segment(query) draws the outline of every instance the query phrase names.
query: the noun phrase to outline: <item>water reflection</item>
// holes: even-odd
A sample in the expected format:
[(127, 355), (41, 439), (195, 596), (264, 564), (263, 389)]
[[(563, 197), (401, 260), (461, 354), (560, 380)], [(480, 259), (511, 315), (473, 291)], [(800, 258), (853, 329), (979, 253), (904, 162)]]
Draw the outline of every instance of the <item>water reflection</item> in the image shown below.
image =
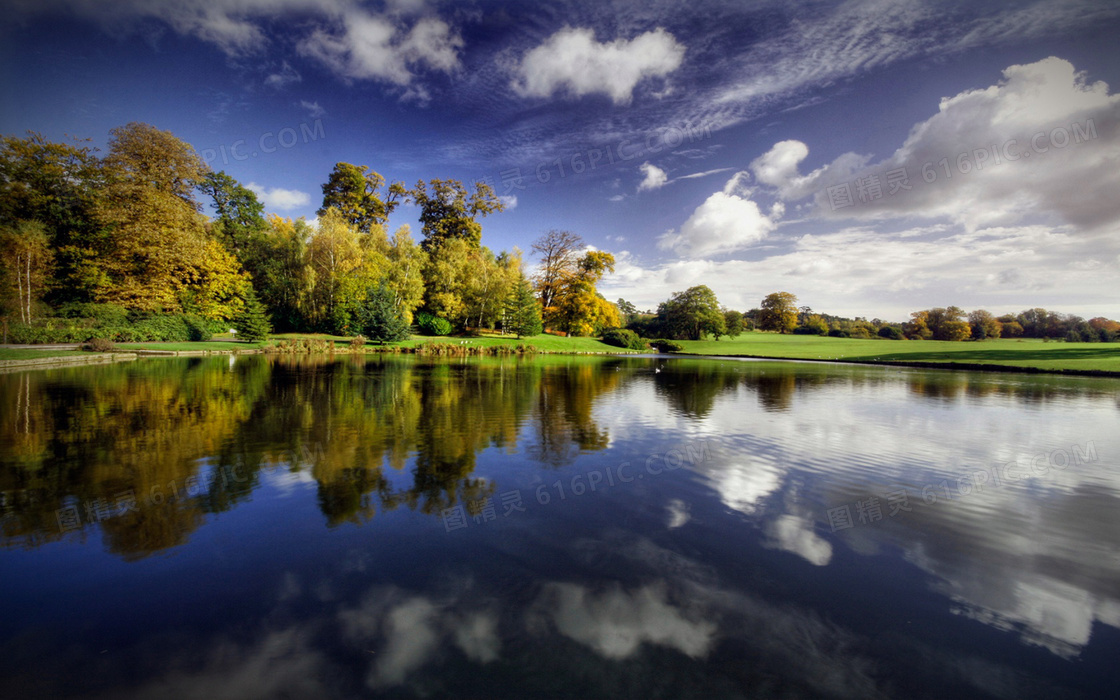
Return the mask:
[[(34, 593), (6, 575), (0, 677), (27, 696), (87, 694), (91, 677), (136, 697), (273, 697), (285, 692), (325, 697), (434, 696), (750, 695), (888, 697), (1073, 695), (1104, 686), (1105, 672), (1091, 652), (1120, 631), (1120, 471), (1116, 381), (762, 362), (628, 358), (438, 361), (397, 358), (259, 358), (170, 360), (0, 375), (0, 488), (5, 562), (44, 569), (104, 558), (89, 590), (54, 596), (53, 618), (94, 616), (109, 629), (59, 653), (58, 629), (35, 638)], [(665, 470), (667, 448), (700, 441), (710, 456)], [(631, 481), (589, 490), (590, 473), (628, 462)], [(447, 529), (446, 510), (465, 506), (463, 529)], [(499, 496), (517, 491), (523, 508), (503, 513)], [(168, 601), (157, 592), (181, 588), (193, 594)]]

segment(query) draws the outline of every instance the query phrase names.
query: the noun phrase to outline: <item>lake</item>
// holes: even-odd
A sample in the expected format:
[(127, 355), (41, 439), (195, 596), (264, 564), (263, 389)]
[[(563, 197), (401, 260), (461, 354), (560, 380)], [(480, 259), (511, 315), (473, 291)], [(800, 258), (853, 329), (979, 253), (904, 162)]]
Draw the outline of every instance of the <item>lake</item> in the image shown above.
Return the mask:
[(850, 698), (1113, 698), (1120, 670), (1120, 380), (760, 361), (641, 357), (426, 360), (403, 356), (165, 358), (0, 375), (0, 524), (0, 697), (126, 698), (421, 697)]

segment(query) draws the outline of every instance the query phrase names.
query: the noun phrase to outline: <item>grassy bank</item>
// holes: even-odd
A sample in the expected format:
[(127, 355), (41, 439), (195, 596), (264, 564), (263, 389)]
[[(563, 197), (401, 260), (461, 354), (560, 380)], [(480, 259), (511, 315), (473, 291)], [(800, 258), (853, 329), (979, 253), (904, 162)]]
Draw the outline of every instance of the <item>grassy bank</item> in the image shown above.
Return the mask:
[(9, 348), (0, 348), (0, 361), (26, 360), (48, 358), (81, 356), (89, 354), (82, 351), (76, 350), (39, 350), (32, 348), (17, 348), (13, 349)]
[(726, 337), (718, 341), (680, 341), (685, 353), (698, 354), (878, 363), (891, 362), (998, 366), (1053, 371), (1091, 371), (1120, 372), (1120, 343), (1090, 343), (1046, 342), (1040, 339), (1003, 339), (975, 342), (867, 340), (829, 337), (750, 332), (733, 340)]

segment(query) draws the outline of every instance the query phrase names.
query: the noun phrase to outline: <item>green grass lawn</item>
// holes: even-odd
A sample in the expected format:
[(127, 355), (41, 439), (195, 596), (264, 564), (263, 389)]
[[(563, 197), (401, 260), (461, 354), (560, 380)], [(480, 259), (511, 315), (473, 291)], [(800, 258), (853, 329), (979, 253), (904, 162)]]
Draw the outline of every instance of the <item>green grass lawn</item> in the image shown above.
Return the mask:
[(14, 349), (0, 348), (0, 361), (37, 359), (59, 357), (78, 356), (90, 354), (77, 350), (39, 350), (31, 348), (26, 349), (22, 348)]
[(751, 332), (733, 340), (725, 337), (718, 341), (680, 341), (685, 353), (738, 356), (749, 356), (815, 360), (841, 360), (855, 362), (881, 362), (886, 361), (985, 364), (1053, 370), (1098, 370), (1120, 372), (1120, 343), (1087, 343), (1045, 342), (1040, 339), (1003, 339), (975, 342), (869, 340)]

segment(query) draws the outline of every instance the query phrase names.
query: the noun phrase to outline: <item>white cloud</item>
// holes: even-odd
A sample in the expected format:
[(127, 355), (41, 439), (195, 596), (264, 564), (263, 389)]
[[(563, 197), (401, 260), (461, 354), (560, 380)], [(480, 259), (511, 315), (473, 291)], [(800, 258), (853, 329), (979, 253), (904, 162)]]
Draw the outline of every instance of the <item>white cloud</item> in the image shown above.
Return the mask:
[(658, 238), (659, 248), (674, 251), (683, 256), (699, 258), (743, 249), (760, 241), (775, 228), (784, 210), (781, 203), (776, 204), (769, 214), (764, 214), (742, 183), (747, 174), (741, 172), (732, 177), (726, 184), (723, 191), (714, 193), (694, 211), (681, 227), (679, 232), (669, 231)]
[(592, 94), (605, 94), (619, 105), (629, 103), (637, 84), (647, 78), (664, 78), (681, 66), (686, 48), (661, 27), (628, 40), (620, 38), (608, 43), (597, 43), (593, 29), (568, 27), (557, 32), (524, 55), (515, 70), (516, 74), (511, 87), (520, 95), (528, 97), (548, 97), (557, 92), (566, 91), (577, 97)]
[(254, 192), (266, 208), (273, 210), (289, 210), (308, 205), (310, 201), (310, 195), (302, 191), (279, 188), (267, 188), (253, 182), (247, 183), (247, 188)]
[(283, 61), (280, 69), (275, 72), (270, 74), (265, 78), (264, 83), (267, 87), (279, 90), (293, 83), (298, 83), (302, 81), (302, 76), (287, 61)]
[(320, 106), (318, 102), (311, 102), (304, 100), (300, 100), (300, 107), (308, 111), (311, 118), (320, 118), (326, 114), (326, 110)]
[(518, 206), (519, 201), (517, 195), (503, 195), (498, 197), (499, 201), (504, 205), (506, 211), (510, 211), (514, 209)]
[(407, 33), (393, 18), (372, 14), (355, 8), (343, 13), (339, 26), (331, 30), (318, 28), (298, 44), (299, 53), (318, 60), (339, 75), (347, 78), (380, 80), (402, 86), (410, 85), (414, 76), (412, 69), (418, 66), (425, 66), (436, 71), (451, 72), (459, 66), (458, 51), (463, 45), (462, 39), (442, 20), (434, 18), (420, 19)]
[(639, 168), (645, 177), (638, 186), (637, 191), (652, 190), (658, 189), (665, 185), (668, 180), (667, 175), (664, 170), (645, 161)]
[[(1120, 222), (1120, 200), (1113, 195), (1120, 190), (1120, 134), (1114, 126), (1120, 116), (1120, 95), (1110, 94), (1105, 82), (1091, 83), (1067, 61), (1052, 57), (1031, 64), (1009, 66), (999, 84), (943, 99), (936, 114), (914, 126), (905, 142), (889, 158), (869, 164), (866, 157), (848, 153), (802, 177), (797, 165), (806, 158), (809, 149), (799, 141), (782, 141), (750, 165), (759, 182), (774, 187), (784, 199), (800, 199), (813, 193), (819, 214), (848, 218), (871, 219), (914, 215), (949, 219), (971, 231), (1016, 223), (1026, 216), (1048, 216), (1086, 229)], [(890, 192), (886, 172), (904, 170), (910, 190)], [(830, 200), (828, 187), (845, 187), (853, 194), (852, 205)], [(882, 188), (864, 191), (866, 202), (860, 201), (858, 180)]]

